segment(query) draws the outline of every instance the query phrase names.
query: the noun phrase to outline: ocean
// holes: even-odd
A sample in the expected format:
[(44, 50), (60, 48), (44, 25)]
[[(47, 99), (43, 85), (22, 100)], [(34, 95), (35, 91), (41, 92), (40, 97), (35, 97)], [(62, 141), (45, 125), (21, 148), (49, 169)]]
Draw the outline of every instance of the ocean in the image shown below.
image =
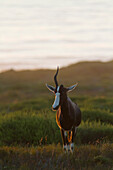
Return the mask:
[(20, 70), (23, 69), (33, 69), (46, 68), (55, 69), (58, 65), (61, 67), (65, 66), (82, 61), (108, 61), (113, 60), (113, 0), (56, 0), (21, 0), (17, 1), (13, 0), (4, 0), (0, 2), (0, 72), (10, 69)]

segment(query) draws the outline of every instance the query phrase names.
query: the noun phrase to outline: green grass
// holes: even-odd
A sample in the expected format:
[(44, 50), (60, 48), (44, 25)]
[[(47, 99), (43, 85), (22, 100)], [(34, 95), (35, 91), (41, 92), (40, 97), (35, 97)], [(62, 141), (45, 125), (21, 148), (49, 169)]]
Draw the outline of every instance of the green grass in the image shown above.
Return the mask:
[(100, 170), (101, 168), (106, 170), (107, 169), (111, 170), (113, 167), (113, 105), (113, 62), (103, 63), (97, 62), (93, 63), (87, 62), (85, 63), (80, 63), (61, 69), (58, 78), (59, 82), (67, 86), (71, 85), (76, 82), (80, 82), (78, 86), (72, 93), (68, 94), (73, 101), (78, 104), (82, 112), (82, 122), (77, 131), (76, 137), (74, 141), (76, 145), (74, 154), (64, 154), (62, 148), (62, 142), (59, 128), (56, 123), (56, 113), (52, 111), (51, 107), (54, 101), (54, 95), (46, 89), (45, 84), (46, 83), (53, 85), (53, 78), (55, 71), (51, 70), (20, 71), (22, 72), (8, 71), (0, 74), (0, 169), (15, 170), (21, 170), (54, 169), (73, 169), (83, 169), (87, 170), (94, 169)]
[[(24, 145), (24, 146), (28, 144), (29, 146), (34, 145), (58, 143), (61, 143), (61, 140), (60, 131), (56, 124), (55, 119), (55, 114), (51, 112), (42, 112), (38, 113), (32, 112), (23, 112), (19, 111), (19, 112), (10, 113), (10, 114), (1, 115), (0, 122), (0, 141), (1, 145)], [(112, 142), (113, 140), (113, 134), (112, 136), (113, 130), (113, 125), (105, 123), (103, 123), (95, 121), (82, 121), (82, 122), (79, 128), (78, 127), (78, 132), (76, 138), (76, 143), (81, 144), (96, 143), (97, 140), (106, 141)], [(106, 114), (106, 118), (110, 116)]]

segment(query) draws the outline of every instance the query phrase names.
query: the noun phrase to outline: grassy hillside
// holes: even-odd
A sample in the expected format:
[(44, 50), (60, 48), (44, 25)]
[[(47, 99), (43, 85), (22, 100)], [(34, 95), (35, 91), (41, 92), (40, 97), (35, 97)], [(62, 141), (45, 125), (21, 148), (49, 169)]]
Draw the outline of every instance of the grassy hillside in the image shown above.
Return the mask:
[(69, 169), (90, 169), (107, 169), (111, 170), (113, 167), (113, 62), (104, 63), (98, 62), (85, 62), (72, 65), (68, 67), (60, 69), (58, 77), (59, 84), (64, 84), (65, 86), (69, 86), (77, 82), (79, 83), (78, 87), (72, 93), (68, 94), (74, 102), (78, 104), (82, 112), (82, 122), (78, 129), (77, 135), (75, 141), (76, 147), (73, 155), (64, 154), (62, 148), (62, 142), (60, 132), (55, 120), (56, 113), (52, 111), (51, 106), (54, 100), (54, 95), (46, 89), (45, 83), (54, 85), (53, 77), (56, 71), (52, 70), (19, 71), (19, 72), (11, 70), (0, 74), (0, 169), (15, 170), (59, 169)]
[[(65, 86), (69, 86), (74, 83), (78, 82), (80, 84), (79, 85), (76, 90), (71, 94), (74, 95), (82, 95), (89, 96), (87, 95), (94, 96), (113, 96), (113, 62), (104, 63), (100, 62), (85, 62), (81, 63), (75, 64), (65, 68), (61, 68), (58, 76), (59, 84), (64, 84)], [(18, 72), (11, 70), (3, 73), (0, 73), (0, 101), (4, 103), (5, 102), (14, 102), (26, 99), (36, 98), (40, 96), (39, 95), (43, 96), (44, 95), (48, 95), (49, 93), (45, 87), (45, 83), (48, 83), (54, 85), (53, 76), (54, 78), (55, 70), (44, 70), (26, 71), (22, 71)]]

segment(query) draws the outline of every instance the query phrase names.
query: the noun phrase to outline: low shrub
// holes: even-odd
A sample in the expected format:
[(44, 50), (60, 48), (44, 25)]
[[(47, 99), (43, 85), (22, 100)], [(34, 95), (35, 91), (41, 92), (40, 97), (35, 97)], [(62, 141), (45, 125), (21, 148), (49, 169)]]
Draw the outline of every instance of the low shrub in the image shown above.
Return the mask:
[[(26, 113), (16, 112), (18, 113), (13, 113), (3, 117), (0, 122), (0, 144), (3, 145), (29, 145), (27, 146), (35, 145), (39, 145), (56, 143), (61, 143), (61, 139), (60, 130), (57, 125), (55, 121), (55, 115), (51, 115), (51, 113), (45, 114)], [(102, 141), (112, 141), (113, 139), (113, 126), (109, 124), (101, 124), (101, 122), (91, 122), (85, 121), (87, 122), (82, 122), (78, 130), (76, 138), (76, 143), (80, 144), (91, 143), (96, 143), (97, 140)]]
[(82, 120), (87, 121), (87, 120), (92, 121), (101, 121), (102, 123), (106, 123), (107, 124), (108, 123), (113, 125), (113, 113), (110, 113), (109, 111), (97, 109), (82, 109)]
[(76, 139), (77, 138), (81, 140), (77, 142), (80, 142), (78, 143), (84, 144), (88, 144), (92, 143), (95, 144), (99, 144), (104, 142), (105, 143), (107, 141), (111, 141), (112, 143), (113, 139), (113, 126), (109, 124), (105, 125), (107, 124), (101, 124), (101, 122), (87, 122), (89, 121), (83, 122), (82, 120), (82, 123), (80, 127), (79, 129), (78, 127), (78, 131)]
[(0, 142), (5, 145), (14, 145), (18, 144), (23, 145), (37, 145), (53, 143), (53, 141), (57, 141), (58, 143), (59, 135), (58, 128), (56, 125), (55, 121), (43, 116), (34, 114), (30, 115), (22, 114), (20, 116), (17, 114), (18, 115), (11, 116), (11, 115), (5, 119), (0, 123)]

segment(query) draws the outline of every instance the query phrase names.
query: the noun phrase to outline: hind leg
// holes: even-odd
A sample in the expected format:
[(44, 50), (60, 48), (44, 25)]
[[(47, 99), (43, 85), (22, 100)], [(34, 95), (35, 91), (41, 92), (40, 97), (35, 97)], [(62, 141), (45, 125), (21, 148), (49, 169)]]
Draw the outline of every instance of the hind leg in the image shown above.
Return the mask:
[(70, 145), (72, 138), (72, 131), (68, 131), (67, 146), (67, 151), (70, 152), (71, 150)]
[(77, 129), (77, 127), (73, 127), (72, 130), (72, 139), (70, 147), (71, 147), (71, 151), (73, 154), (74, 148), (74, 139), (76, 135)]

